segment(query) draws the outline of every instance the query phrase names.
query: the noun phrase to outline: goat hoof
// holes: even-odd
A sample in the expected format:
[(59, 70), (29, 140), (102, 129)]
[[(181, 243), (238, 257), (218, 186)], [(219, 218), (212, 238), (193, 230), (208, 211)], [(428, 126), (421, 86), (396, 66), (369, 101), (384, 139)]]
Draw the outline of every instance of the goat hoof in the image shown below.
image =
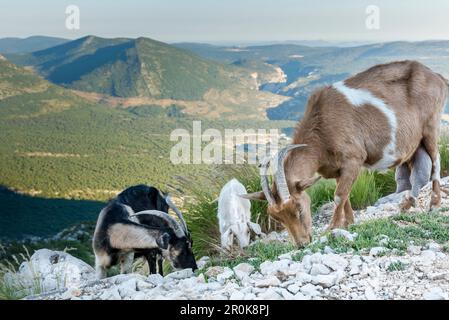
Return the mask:
[(399, 206), (400, 210), (403, 211), (407, 211), (412, 207), (414, 207), (416, 203), (415, 198), (411, 197), (407, 197), (409, 198), (404, 199), (400, 205)]
[(433, 195), (430, 202), (430, 206), (429, 211), (435, 211), (439, 209), (441, 204), (441, 197), (434, 195)]
[(348, 225), (349, 224), (345, 221), (341, 221), (337, 222), (333, 222), (328, 226), (327, 231), (329, 231), (335, 229), (347, 229)]

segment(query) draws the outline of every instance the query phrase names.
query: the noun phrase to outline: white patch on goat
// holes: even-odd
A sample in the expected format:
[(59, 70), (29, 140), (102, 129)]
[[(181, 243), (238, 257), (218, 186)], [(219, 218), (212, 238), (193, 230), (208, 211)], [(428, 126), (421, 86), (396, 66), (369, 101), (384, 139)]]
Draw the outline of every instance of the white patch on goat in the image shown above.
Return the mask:
[(120, 223), (116, 223), (108, 229), (109, 240), (112, 247), (116, 249), (126, 250), (141, 249), (145, 249), (158, 248), (156, 241), (157, 232), (153, 232), (142, 227), (126, 224)]
[(434, 165), (434, 172), (432, 174), (432, 181), (436, 181), (440, 182), (441, 177), (440, 176), (440, 169), (441, 171), (440, 164), (440, 156), (441, 155), (437, 154), (437, 158)]
[(344, 82), (341, 81), (333, 84), (333, 87), (339, 91), (353, 106), (358, 107), (365, 105), (372, 105), (385, 115), (389, 124), (391, 132), (390, 133), (390, 141), (384, 149), (382, 158), (376, 163), (367, 167), (377, 170), (386, 170), (392, 166), (397, 160), (395, 153), (396, 147), (397, 120), (394, 112), (382, 99), (375, 97), (372, 93), (365, 89), (357, 89), (348, 87)]
[(339, 196), (335, 196), (334, 201), (337, 206), (340, 205), (342, 201), (340, 197)]
[(134, 213), (133, 209), (129, 206), (127, 205), (123, 205), (128, 213), (129, 215), (133, 215)]

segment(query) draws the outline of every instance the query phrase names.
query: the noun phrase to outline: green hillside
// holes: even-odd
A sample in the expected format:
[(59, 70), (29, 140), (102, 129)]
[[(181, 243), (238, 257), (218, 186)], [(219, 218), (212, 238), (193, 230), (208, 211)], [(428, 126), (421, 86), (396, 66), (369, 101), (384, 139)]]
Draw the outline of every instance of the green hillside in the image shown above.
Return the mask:
[(201, 58), (187, 51), (147, 38), (129, 39), (120, 38), (110, 39), (88, 36), (58, 46), (28, 54), (7, 56), (14, 62), (23, 65), (31, 65), (42, 75), (51, 82), (67, 87), (83, 91), (94, 92), (120, 97), (150, 97), (160, 99), (166, 99), (200, 100), (209, 89), (216, 89), (220, 90), (234, 86), (243, 84), (244, 72), (240, 69)]
[[(163, 107), (152, 105), (121, 108), (91, 103), (66, 89), (52, 84), (30, 71), (16, 66), (2, 58), (0, 62), (0, 177), (0, 185), (5, 191), (0, 194), (0, 201), (8, 205), (0, 211), (0, 236), (49, 235), (77, 221), (94, 218), (98, 212), (98, 202), (81, 202), (85, 200), (97, 200), (104, 201), (131, 185), (143, 183), (154, 185), (164, 190), (171, 190), (167, 184), (176, 186), (178, 177), (194, 177), (206, 172), (212, 167), (205, 165), (174, 165), (169, 161), (170, 149), (176, 142), (169, 141), (170, 133), (175, 129), (184, 128), (191, 132), (192, 120), (202, 120), (202, 129), (215, 128), (223, 131), (227, 128), (283, 128), (293, 126), (289, 122), (209, 120), (191, 117), (183, 113), (181, 108), (174, 105)], [(21, 196), (11, 190), (25, 194)], [(46, 218), (35, 220), (36, 216)]]

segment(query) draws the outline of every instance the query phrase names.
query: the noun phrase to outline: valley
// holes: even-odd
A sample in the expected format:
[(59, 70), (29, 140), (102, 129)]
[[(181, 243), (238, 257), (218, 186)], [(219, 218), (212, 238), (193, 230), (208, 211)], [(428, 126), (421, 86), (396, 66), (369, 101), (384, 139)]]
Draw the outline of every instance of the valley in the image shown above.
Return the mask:
[[(296, 122), (302, 115), (309, 95), (314, 89), (343, 79), (356, 72), (375, 64), (394, 60), (411, 59), (419, 60), (449, 78), (449, 41), (397, 42), (348, 47), (317, 46), (313, 47), (297, 44), (278, 44), (254, 46), (220, 46), (192, 43), (167, 44), (147, 38), (104, 38), (88, 36), (76, 40), (41, 38), (37, 47), (34, 39), (21, 41), (0, 40), (0, 184), (5, 192), (0, 193), (0, 197), (7, 200), (10, 208), (21, 208), (16, 216), (1, 212), (0, 219), (0, 237), (17, 238), (33, 235), (48, 236), (78, 221), (95, 219), (101, 204), (127, 186), (139, 183), (146, 183), (183, 196), (178, 184), (182, 178), (202, 179), (215, 169), (212, 165), (173, 165), (169, 158), (171, 148), (175, 143), (168, 138), (174, 129), (192, 130), (193, 121), (202, 120), (202, 129), (213, 128), (222, 132), (226, 129), (275, 128), (290, 135)], [(60, 213), (35, 224), (35, 233), (20, 226), (34, 213), (44, 216), (56, 210)], [(37, 201), (34, 211), (19, 205), (25, 195)], [(75, 213), (71, 202), (87, 201), (79, 213)]]

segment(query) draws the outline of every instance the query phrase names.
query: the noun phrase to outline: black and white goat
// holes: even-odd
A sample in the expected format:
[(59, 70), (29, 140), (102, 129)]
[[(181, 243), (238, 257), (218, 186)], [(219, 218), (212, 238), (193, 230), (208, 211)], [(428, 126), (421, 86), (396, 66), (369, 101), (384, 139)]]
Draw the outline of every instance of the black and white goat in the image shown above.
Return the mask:
[[(196, 269), (196, 263), (191, 248), (191, 241), (190, 236), (181, 237), (180, 227), (174, 219), (164, 212), (153, 210), (166, 220), (172, 219), (176, 223), (170, 222), (163, 226), (139, 223), (139, 216), (131, 217), (137, 212), (147, 211), (156, 208), (167, 211), (169, 206), (157, 189), (144, 185), (138, 185), (126, 189), (108, 203), (106, 207), (100, 212), (93, 238), (93, 248), (95, 255), (97, 276), (101, 278), (106, 277), (106, 269), (120, 262), (121, 273), (129, 272), (134, 258), (134, 253), (146, 255), (147, 259), (160, 253), (167, 257), (176, 268), (189, 268)], [(181, 240), (185, 242), (184, 251), (179, 249)], [(149, 260), (150, 268), (155, 267), (155, 260)], [(183, 227), (185, 223), (180, 214)]]

